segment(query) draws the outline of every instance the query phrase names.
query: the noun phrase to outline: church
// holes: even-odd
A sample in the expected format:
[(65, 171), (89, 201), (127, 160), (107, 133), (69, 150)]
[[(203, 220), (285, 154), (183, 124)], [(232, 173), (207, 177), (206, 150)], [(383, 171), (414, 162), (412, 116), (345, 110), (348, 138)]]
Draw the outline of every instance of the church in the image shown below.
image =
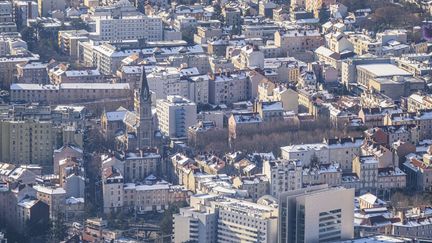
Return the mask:
[(115, 111), (108, 112), (104, 111), (101, 117), (101, 127), (102, 133), (106, 141), (114, 146), (117, 151), (131, 151), (142, 150), (156, 145), (155, 140), (155, 117), (152, 111), (152, 104), (151, 93), (149, 89), (144, 66), (142, 68), (140, 88), (135, 90), (134, 95), (134, 110), (130, 111), (123, 107), (120, 107)]

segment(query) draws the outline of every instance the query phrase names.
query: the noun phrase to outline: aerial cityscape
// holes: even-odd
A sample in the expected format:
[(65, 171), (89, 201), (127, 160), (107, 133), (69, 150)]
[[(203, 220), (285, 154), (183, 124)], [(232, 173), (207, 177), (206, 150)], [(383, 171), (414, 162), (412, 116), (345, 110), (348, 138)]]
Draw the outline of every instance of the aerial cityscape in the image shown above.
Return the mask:
[(432, 1), (426, 0), (50, 0), (0, 0), (0, 243), (246, 243), (311, 243), (330, 242), (353, 243), (432, 243)]

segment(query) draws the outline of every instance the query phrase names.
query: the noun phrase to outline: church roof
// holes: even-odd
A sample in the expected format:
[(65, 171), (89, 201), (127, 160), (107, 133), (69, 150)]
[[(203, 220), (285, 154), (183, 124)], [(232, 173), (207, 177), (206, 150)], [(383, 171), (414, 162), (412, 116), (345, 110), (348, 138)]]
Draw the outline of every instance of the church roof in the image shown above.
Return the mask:
[(140, 98), (144, 100), (142, 101), (146, 101), (150, 99), (150, 93), (148, 85), (148, 82), (146, 76), (145, 68), (143, 68), (142, 71), (141, 79), (141, 83)]

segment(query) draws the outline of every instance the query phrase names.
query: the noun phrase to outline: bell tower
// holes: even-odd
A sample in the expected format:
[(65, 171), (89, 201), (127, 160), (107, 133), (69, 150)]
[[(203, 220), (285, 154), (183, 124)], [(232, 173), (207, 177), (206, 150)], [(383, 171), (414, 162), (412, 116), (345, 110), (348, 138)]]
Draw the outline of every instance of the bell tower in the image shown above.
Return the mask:
[(137, 126), (136, 132), (137, 138), (137, 145), (140, 149), (144, 147), (152, 146), (153, 142), (153, 124), (151, 107), (152, 103), (151, 98), (151, 93), (150, 93), (147, 80), (144, 66), (142, 66), (141, 83), (141, 88), (135, 91), (135, 99), (134, 103), (135, 111), (139, 120)]

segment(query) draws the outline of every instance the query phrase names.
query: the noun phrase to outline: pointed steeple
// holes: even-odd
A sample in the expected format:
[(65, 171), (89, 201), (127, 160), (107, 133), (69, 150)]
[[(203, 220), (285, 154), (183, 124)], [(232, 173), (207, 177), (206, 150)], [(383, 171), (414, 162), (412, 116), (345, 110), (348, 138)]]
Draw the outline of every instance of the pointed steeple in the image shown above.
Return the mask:
[(140, 98), (144, 101), (146, 101), (150, 99), (150, 93), (146, 76), (145, 68), (143, 65), (142, 67), (141, 81)]

